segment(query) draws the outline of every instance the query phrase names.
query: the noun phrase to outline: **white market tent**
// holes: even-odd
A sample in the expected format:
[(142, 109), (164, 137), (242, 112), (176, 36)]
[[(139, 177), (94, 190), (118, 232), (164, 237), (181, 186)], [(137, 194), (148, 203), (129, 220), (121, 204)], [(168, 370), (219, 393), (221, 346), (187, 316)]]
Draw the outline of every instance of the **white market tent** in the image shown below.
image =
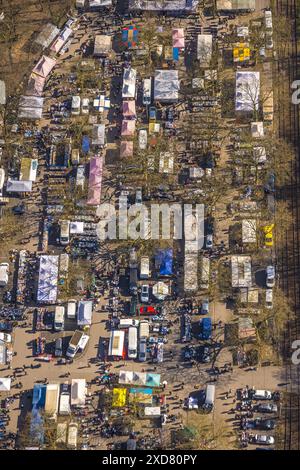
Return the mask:
[(123, 74), (123, 80), (122, 97), (123, 99), (130, 98), (135, 98), (136, 90), (136, 76), (137, 74), (135, 69), (129, 68), (125, 68)]
[(178, 70), (156, 70), (155, 74), (154, 83), (154, 100), (162, 102), (174, 102), (178, 101), (179, 94), (180, 84), (178, 76)]
[(98, 8), (110, 6), (112, 5), (112, 0), (89, 0), (89, 4), (90, 8)]
[(200, 34), (197, 38), (197, 59), (199, 60), (200, 66), (201, 67), (209, 67), (211, 61), (212, 55), (213, 39), (212, 35), (208, 34)]
[(0, 80), (0, 105), (5, 105), (6, 103), (6, 89), (5, 82), (2, 80)]
[(94, 51), (94, 55), (96, 56), (109, 54), (112, 48), (112, 37), (107, 35), (96, 35), (95, 38)]
[(81, 326), (87, 326), (91, 325), (92, 321), (92, 317), (93, 303), (92, 301), (81, 301), (78, 303), (77, 320), (77, 324)]
[(50, 49), (57, 53), (60, 51), (69, 38), (73, 33), (73, 31), (71, 28), (65, 27), (59, 35), (58, 37), (52, 45)]
[(8, 179), (7, 182), (6, 191), (9, 192), (24, 193), (33, 191), (32, 190), (32, 181), (12, 180)]
[(253, 112), (254, 110), (258, 110), (259, 105), (260, 87), (260, 73), (252, 71), (240, 71), (236, 73), (236, 87), (235, 108), (237, 112)]
[(187, 292), (193, 292), (197, 290), (198, 288), (198, 253), (197, 251), (191, 252), (190, 253), (186, 251), (185, 253), (184, 264), (184, 290)]
[(222, 11), (254, 11), (256, 7), (256, 0), (217, 0), (217, 10)]
[(3, 392), (10, 391), (11, 387), (11, 378), (0, 378), (0, 392)]
[(259, 138), (264, 137), (264, 125), (262, 121), (260, 122), (251, 122), (251, 136), (254, 138)]
[(40, 262), (38, 283), (37, 302), (40, 303), (55, 303), (57, 298), (57, 288), (58, 276), (59, 256), (53, 255), (42, 255), (40, 258)]
[(187, 11), (187, 12), (195, 10), (200, 0), (167, 0), (169, 1), (161, 0), (129, 0), (129, 9), (134, 10), (162, 11)]
[(256, 234), (257, 230), (256, 225), (256, 220), (254, 219), (246, 219), (242, 220), (242, 242), (245, 243), (256, 243)]
[(56, 26), (50, 23), (48, 23), (43, 27), (41, 32), (40, 32), (35, 40), (35, 42), (39, 45), (44, 49), (47, 48), (59, 33), (61, 31)]
[(153, 296), (159, 300), (164, 300), (169, 294), (169, 286), (165, 283), (161, 281), (158, 281), (155, 285), (154, 283), (152, 290)]
[(242, 256), (236, 255), (231, 257), (232, 279), (232, 288), (248, 287), (252, 287), (252, 279), (251, 260), (251, 256)]
[(82, 234), (84, 231), (84, 222), (80, 221), (71, 221), (70, 224), (70, 234)]
[(23, 95), (20, 99), (19, 106), (18, 117), (21, 119), (41, 119), (42, 116), (44, 99), (42, 97), (34, 96), (27, 96)]
[(105, 125), (103, 124), (95, 124), (93, 125), (92, 134), (92, 145), (104, 146), (105, 142)]
[(162, 173), (168, 174), (173, 173), (174, 169), (174, 156), (169, 152), (162, 152), (160, 153), (159, 164), (159, 172)]
[(87, 388), (86, 385), (86, 380), (84, 379), (72, 379), (71, 386), (71, 406), (85, 406)]

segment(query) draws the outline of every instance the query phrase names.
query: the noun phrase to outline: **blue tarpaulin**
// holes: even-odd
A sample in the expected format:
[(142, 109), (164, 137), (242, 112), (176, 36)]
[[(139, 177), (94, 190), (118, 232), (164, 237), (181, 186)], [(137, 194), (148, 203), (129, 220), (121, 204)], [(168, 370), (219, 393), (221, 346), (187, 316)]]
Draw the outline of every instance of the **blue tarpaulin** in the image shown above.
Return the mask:
[(83, 135), (82, 142), (82, 149), (83, 153), (88, 153), (90, 148), (90, 142), (89, 137), (85, 135), (84, 137)]
[(44, 408), (45, 404), (46, 396), (46, 389), (47, 389), (46, 385), (39, 384), (35, 384), (33, 390), (32, 408), (30, 428), (30, 434), (35, 443), (43, 444), (44, 440), (43, 419), (42, 415), (40, 414), (40, 410)]
[(171, 249), (167, 249), (165, 250), (160, 250), (157, 252), (156, 259), (156, 263), (158, 267), (159, 265), (159, 274), (162, 276), (168, 276), (172, 275), (173, 271), (173, 265), (172, 267), (173, 261), (173, 250)]
[(122, 33), (122, 40), (123, 44), (130, 48), (136, 46), (138, 41), (138, 29), (134, 26), (131, 26), (123, 28)]
[(179, 48), (175, 47), (173, 49), (173, 59), (174, 61), (178, 61), (179, 59)]

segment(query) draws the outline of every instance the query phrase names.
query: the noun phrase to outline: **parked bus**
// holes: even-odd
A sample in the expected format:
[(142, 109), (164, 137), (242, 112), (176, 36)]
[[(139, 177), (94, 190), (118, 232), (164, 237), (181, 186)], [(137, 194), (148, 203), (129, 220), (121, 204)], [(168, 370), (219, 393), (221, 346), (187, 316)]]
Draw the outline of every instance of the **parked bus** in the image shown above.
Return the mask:
[(108, 351), (108, 356), (112, 357), (113, 358), (122, 358), (124, 355), (124, 343), (125, 335), (124, 331), (120, 330), (113, 330), (111, 332)]
[(137, 358), (137, 327), (133, 326), (131, 326), (128, 331), (128, 358), (133, 359)]

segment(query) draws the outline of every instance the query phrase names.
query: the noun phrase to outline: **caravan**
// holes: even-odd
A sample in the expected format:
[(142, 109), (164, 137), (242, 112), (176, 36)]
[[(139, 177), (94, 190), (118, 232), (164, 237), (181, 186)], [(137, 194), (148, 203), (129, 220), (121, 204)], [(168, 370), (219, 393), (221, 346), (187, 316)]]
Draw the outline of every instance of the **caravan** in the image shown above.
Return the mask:
[(135, 359), (137, 356), (137, 327), (133, 326), (130, 326), (128, 332), (128, 358), (131, 359)]

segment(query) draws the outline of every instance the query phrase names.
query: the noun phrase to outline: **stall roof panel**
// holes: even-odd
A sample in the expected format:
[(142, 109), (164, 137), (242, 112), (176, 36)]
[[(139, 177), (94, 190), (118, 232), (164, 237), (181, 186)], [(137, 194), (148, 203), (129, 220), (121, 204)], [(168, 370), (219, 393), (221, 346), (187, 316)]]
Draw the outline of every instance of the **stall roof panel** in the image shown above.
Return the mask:
[(98, 55), (107, 54), (111, 51), (112, 45), (112, 37), (107, 35), (96, 35), (95, 39), (94, 50), (94, 55)]
[(50, 23), (48, 23), (43, 27), (41, 32), (38, 35), (35, 41), (38, 44), (43, 47), (43, 49), (47, 48), (59, 33), (61, 31), (56, 26)]
[(195, 10), (200, 0), (139, 0), (129, 0), (129, 9), (134, 10), (162, 11), (185, 11), (190, 12)]
[(164, 102), (177, 102), (179, 95), (180, 84), (178, 76), (178, 70), (156, 70), (155, 74), (154, 85), (154, 100)]

